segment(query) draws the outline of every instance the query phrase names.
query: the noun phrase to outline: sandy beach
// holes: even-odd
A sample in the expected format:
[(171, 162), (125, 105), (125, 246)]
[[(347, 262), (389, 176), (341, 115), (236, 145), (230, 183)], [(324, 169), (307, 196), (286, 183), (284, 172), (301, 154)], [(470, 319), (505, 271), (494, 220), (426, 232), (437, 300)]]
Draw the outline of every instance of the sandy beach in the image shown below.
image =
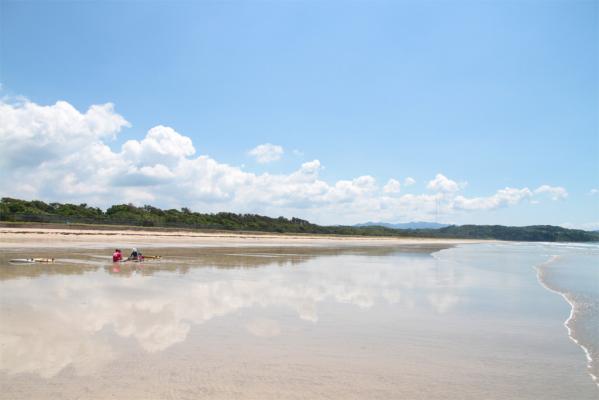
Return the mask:
[(29, 227), (0, 227), (0, 248), (42, 247), (69, 248), (77, 247), (84, 248), (133, 247), (219, 247), (242, 246), (364, 246), (391, 245), (450, 245), (486, 242), (482, 240), (419, 238), (368, 237), (346, 236), (274, 234), (268, 233), (211, 232), (164, 230), (85, 229)]
[(0, 1), (0, 400), (599, 400), (599, 146), (599, 0), (517, 1), (438, 0), (434, 1)]
[[(285, 237), (274, 235), (217, 235), (189, 233), (123, 232), (30, 230), (2, 231), (0, 258), (0, 399), (246, 399), (390, 399), (481, 399), (594, 399), (598, 395), (581, 347), (569, 337), (563, 324), (570, 312), (570, 304), (538, 283), (533, 267), (547, 261), (547, 252), (563, 252), (563, 259), (586, 265), (584, 250), (513, 243), (451, 245), (465, 242), (392, 239)], [(111, 263), (109, 245), (126, 242), (148, 246), (147, 254), (162, 254), (162, 260), (142, 263)], [(11, 264), (10, 259), (24, 256), (57, 258), (54, 264)], [(593, 342), (580, 335), (581, 343), (593, 354)]]

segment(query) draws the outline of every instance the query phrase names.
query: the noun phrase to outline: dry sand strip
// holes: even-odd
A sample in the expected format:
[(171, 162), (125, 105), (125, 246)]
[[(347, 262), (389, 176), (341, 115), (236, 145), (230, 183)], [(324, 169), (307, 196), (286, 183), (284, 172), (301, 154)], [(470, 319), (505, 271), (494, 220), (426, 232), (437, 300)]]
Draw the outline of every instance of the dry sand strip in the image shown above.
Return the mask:
[(0, 248), (30, 248), (34, 247), (81, 248), (136, 247), (211, 247), (246, 246), (340, 246), (371, 245), (375, 246), (390, 245), (447, 244), (449, 245), (486, 242), (484, 240), (422, 238), (373, 237), (349, 236), (303, 235), (259, 233), (239, 233), (174, 231), (140, 230), (104, 230), (59, 228), (61, 229), (17, 227), (1, 227), (0, 232)]

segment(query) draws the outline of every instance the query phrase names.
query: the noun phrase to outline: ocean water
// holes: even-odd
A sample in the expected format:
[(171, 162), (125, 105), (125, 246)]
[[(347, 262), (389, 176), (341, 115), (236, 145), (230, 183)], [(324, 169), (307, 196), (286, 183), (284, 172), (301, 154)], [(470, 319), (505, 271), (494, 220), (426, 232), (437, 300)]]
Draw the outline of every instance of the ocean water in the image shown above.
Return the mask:
[(119, 266), (109, 262), (110, 250), (34, 250), (26, 256), (54, 256), (61, 261), (53, 265), (11, 265), (10, 258), (23, 258), (22, 250), (5, 251), (0, 257), (0, 399), (86, 398), (159, 399), (235, 398), (276, 399), (314, 398), (501, 399), (599, 399), (596, 377), (599, 342), (599, 246), (514, 243), (465, 245), (441, 250), (418, 247), (368, 247), (356, 248), (278, 247), (207, 249), (155, 249), (151, 252), (164, 255), (163, 261)]
[(540, 283), (549, 290), (562, 296), (567, 301), (571, 308), (569, 317), (564, 324), (571, 339), (583, 349), (587, 360), (589, 373), (594, 382), (599, 386), (599, 246), (588, 245), (550, 246), (545, 245), (543, 249), (549, 256), (547, 260), (537, 266), (538, 278)]

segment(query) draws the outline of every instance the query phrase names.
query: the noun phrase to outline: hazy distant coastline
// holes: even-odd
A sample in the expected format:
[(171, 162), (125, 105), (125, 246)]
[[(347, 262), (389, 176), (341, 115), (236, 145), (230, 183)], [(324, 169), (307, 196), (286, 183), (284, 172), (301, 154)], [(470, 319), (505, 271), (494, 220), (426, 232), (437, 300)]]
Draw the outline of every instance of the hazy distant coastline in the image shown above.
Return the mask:
[(269, 217), (255, 214), (215, 213), (204, 213), (194, 212), (187, 208), (163, 210), (149, 205), (138, 207), (131, 204), (112, 205), (106, 211), (83, 204), (46, 203), (41, 201), (28, 201), (4, 197), (0, 202), (0, 221), (7, 223), (49, 223), (70, 225), (75, 224), (150, 227), (204, 230), (239, 231), (290, 234), (306, 234), (356, 236), (401, 237), (452, 239), (471, 239), (556, 242), (590, 242), (599, 241), (599, 233), (547, 225), (540, 225), (519, 227), (496, 225), (469, 225), (411, 229), (397, 229), (392, 227), (376, 225), (362, 226), (321, 226), (299, 218)]

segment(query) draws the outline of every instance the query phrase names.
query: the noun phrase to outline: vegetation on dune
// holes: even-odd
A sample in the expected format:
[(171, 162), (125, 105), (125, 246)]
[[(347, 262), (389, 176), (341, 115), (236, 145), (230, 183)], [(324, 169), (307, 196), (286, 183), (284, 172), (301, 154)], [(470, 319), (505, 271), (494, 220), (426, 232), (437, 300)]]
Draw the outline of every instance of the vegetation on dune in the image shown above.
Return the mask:
[(0, 221), (11, 221), (66, 223), (107, 224), (154, 227), (174, 227), (200, 229), (238, 230), (289, 233), (300, 233), (377, 236), (490, 239), (519, 241), (580, 242), (599, 241), (599, 233), (568, 229), (556, 226), (544, 225), (521, 227), (512, 227), (497, 225), (476, 225), (450, 226), (439, 229), (396, 229), (378, 226), (320, 226), (298, 218), (273, 218), (254, 214), (216, 213), (197, 213), (185, 208), (164, 210), (148, 205), (137, 207), (131, 204), (113, 205), (105, 211), (83, 204), (46, 203), (41, 201), (28, 201), (10, 198), (2, 198), (0, 202)]

